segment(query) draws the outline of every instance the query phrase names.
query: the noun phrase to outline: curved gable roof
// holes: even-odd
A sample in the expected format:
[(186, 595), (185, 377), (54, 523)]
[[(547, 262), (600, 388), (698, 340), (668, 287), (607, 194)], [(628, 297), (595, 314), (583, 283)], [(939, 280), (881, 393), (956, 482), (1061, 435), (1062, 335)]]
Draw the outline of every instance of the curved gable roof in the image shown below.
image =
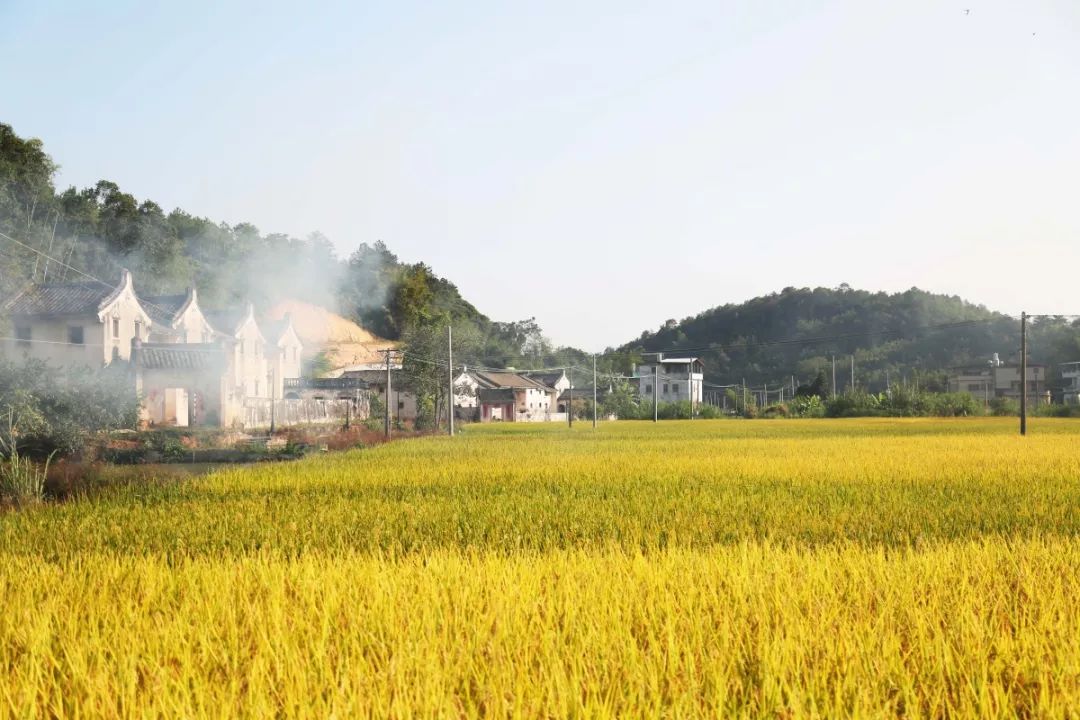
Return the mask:
[(98, 281), (51, 284), (31, 284), (5, 303), (3, 307), (4, 311), (15, 316), (33, 316), (98, 314), (119, 296), (130, 282), (130, 273), (124, 269), (118, 286), (110, 286)]

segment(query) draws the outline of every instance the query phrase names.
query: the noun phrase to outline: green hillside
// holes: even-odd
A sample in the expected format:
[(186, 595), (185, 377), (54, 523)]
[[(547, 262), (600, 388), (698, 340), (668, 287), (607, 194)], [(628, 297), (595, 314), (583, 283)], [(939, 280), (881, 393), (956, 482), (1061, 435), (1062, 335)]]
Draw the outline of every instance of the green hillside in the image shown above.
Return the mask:
[[(955, 297), (930, 293), (915, 288), (899, 293), (870, 292), (842, 286), (838, 288), (790, 288), (741, 303), (716, 307), (679, 322), (671, 320), (655, 332), (647, 332), (619, 349), (631, 355), (646, 351), (691, 351), (705, 360), (709, 382), (790, 383), (791, 376), (808, 383), (821, 370), (831, 371), (831, 357), (837, 356), (839, 388), (848, 386), (851, 354), (855, 357), (857, 384), (875, 391), (885, 386), (887, 373), (891, 381), (920, 376), (924, 383), (939, 384), (943, 370), (953, 366), (986, 363), (995, 352), (1006, 362), (1019, 360), (1019, 320)], [(1037, 318), (1031, 325), (1031, 361), (1051, 364), (1080, 359), (1080, 326), (1064, 318)]]

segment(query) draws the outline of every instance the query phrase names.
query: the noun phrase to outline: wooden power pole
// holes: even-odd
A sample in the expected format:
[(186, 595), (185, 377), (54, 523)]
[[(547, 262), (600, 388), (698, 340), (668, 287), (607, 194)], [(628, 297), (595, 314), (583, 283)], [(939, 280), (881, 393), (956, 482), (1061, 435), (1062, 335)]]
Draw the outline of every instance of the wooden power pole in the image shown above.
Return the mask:
[(654, 363), (653, 370), (653, 377), (654, 381), (653, 386), (654, 423), (658, 422), (658, 365)]
[(593, 362), (593, 411), (592, 424), (594, 431), (597, 426), (597, 372), (596, 357), (594, 353)]
[(1028, 393), (1027, 382), (1028, 357), (1027, 338), (1027, 316), (1026, 312), (1022, 312), (1021, 319), (1021, 365), (1020, 372), (1021, 376), (1020, 385), (1021, 390), (1020, 403), (1020, 433), (1022, 436), (1026, 435), (1027, 429), (1027, 397)]
[(567, 413), (568, 421), (568, 427), (572, 429), (573, 421), (573, 411), (572, 407), (573, 399), (573, 368), (570, 366), (568, 376), (570, 384), (568, 391)]
[(448, 435), (454, 436), (454, 410), (455, 406), (454, 379), (454, 372), (452, 356), (452, 326), (448, 324), (448, 368), (449, 378), (448, 409), (447, 413), (448, 421)]
[(386, 400), (385, 407), (384, 430), (385, 437), (389, 440), (391, 436), (391, 349), (384, 350), (386, 363)]

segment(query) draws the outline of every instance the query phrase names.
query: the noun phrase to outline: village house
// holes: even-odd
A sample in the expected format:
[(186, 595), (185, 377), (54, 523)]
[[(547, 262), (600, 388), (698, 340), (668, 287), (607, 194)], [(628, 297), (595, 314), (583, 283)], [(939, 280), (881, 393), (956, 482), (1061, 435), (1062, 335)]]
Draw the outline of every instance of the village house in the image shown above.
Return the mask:
[(140, 418), (145, 425), (155, 427), (232, 426), (243, 422), (245, 398), (235, 394), (229, 380), (232, 376), (231, 355), (220, 343), (145, 343), (134, 339), (132, 344), (131, 363), (136, 391), (142, 399)]
[[(389, 407), (392, 419), (400, 421), (413, 421), (417, 420), (419, 404), (417, 396), (402, 373), (400, 366), (391, 367)], [(360, 370), (348, 370), (341, 373), (339, 377), (343, 379), (352, 379), (362, 381), (367, 387), (370, 393), (386, 406), (387, 394), (386, 389), (387, 373), (385, 368), (379, 369), (372, 368)]]
[(530, 372), (524, 373), (524, 376), (537, 381), (556, 391), (558, 395), (571, 388), (571, 382), (565, 371), (561, 369), (556, 371), (534, 372)]
[[(288, 315), (260, 325), (250, 304), (236, 311), (203, 312), (195, 288), (176, 295), (140, 296), (136, 291), (131, 273), (124, 269), (115, 287), (100, 282), (31, 284), (1, 306), (11, 322), (14, 337), (1, 345), (6, 357), (34, 357), (55, 365), (96, 367), (124, 361), (132, 372), (132, 382), (142, 402), (141, 419), (147, 425), (252, 426), (275, 416), (273, 401), (283, 399), (285, 382), (300, 377), (303, 345)], [(317, 421), (333, 419), (322, 404), (317, 412), (292, 410), (292, 417)], [(355, 397), (351, 407), (360, 406)]]
[(520, 374), (508, 372), (475, 372), (473, 375), (477, 384), (477, 404), (479, 408), (479, 418), (480, 422), (501, 421), (532, 422), (565, 419), (565, 413), (559, 413), (556, 408), (557, 390), (543, 383)]
[(223, 341), (232, 354), (232, 393), (238, 397), (265, 398), (271, 397), (269, 366), (266, 356), (267, 341), (256, 320), (253, 305), (249, 303), (240, 309), (211, 312), (207, 316), (219, 339)]
[[(557, 398), (558, 407), (561, 413), (568, 407), (572, 407), (575, 412), (575, 417), (586, 411), (594, 400), (594, 390), (591, 385), (587, 387), (575, 387), (562, 391)], [(597, 386), (595, 394), (597, 404), (603, 403), (611, 391), (611, 385), (606, 386)]]
[(635, 369), (639, 393), (642, 398), (653, 398), (655, 389), (657, 401), (662, 402), (691, 402), (695, 405), (701, 405), (703, 398), (704, 364), (698, 357), (667, 357), (662, 353), (650, 353), (643, 356), (644, 362)]
[(474, 372), (470, 372), (465, 366), (461, 373), (453, 379), (454, 407), (455, 417), (460, 420), (474, 421), (479, 419), (479, 385)]
[(267, 358), (268, 370), (267, 385), (270, 390), (270, 398), (280, 399), (284, 398), (284, 384), (286, 379), (302, 377), (302, 359), (303, 345), (293, 326), (290, 314), (286, 314), (282, 319), (276, 321), (264, 320), (261, 325), (262, 331), (267, 340)]
[(214, 339), (214, 331), (199, 305), (196, 288), (189, 288), (185, 294), (154, 296), (138, 296), (139, 301), (152, 320), (148, 340), (155, 343), (211, 343)]
[(1061, 374), (1065, 384), (1063, 395), (1063, 402), (1066, 404), (1080, 404), (1080, 362), (1069, 362), (1061, 365)]
[(96, 281), (72, 283), (29, 285), (3, 305), (1, 312), (10, 319), (15, 339), (4, 341), (4, 354), (9, 357), (32, 357), (60, 365), (83, 365), (95, 367), (129, 359), (132, 340), (146, 340), (153, 321), (136, 296), (131, 273), (125, 269), (114, 287)]
[(1050, 392), (1047, 387), (1047, 369), (1045, 365), (1028, 364), (1026, 383), (1021, 383), (1021, 368), (1017, 365), (1007, 364), (1000, 360), (999, 356), (996, 352), (986, 365), (953, 368), (948, 379), (948, 392), (968, 393), (978, 401), (986, 403), (995, 398), (1005, 398), (1018, 402), (1026, 384), (1027, 401), (1033, 406), (1050, 402)]

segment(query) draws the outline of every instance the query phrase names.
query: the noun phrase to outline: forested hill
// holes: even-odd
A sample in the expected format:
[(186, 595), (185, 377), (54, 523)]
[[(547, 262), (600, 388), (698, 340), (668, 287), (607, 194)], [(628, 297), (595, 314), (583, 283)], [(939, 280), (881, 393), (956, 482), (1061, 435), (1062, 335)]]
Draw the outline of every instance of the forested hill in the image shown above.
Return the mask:
[[(838, 357), (838, 386), (844, 388), (850, 375), (850, 356), (854, 353), (858, 385), (872, 389), (884, 388), (887, 370), (893, 379), (921, 374), (930, 383), (940, 382), (941, 371), (952, 366), (985, 363), (996, 351), (1005, 362), (1018, 360), (1019, 321), (955, 297), (929, 293), (915, 288), (901, 293), (868, 292), (843, 286), (839, 288), (791, 288), (742, 303), (722, 305), (678, 322), (670, 320), (656, 332), (646, 332), (620, 349), (625, 352), (692, 349), (705, 360), (707, 381), (715, 382), (788, 383), (793, 374), (802, 382), (810, 382), (819, 371), (830, 368), (833, 354)], [(1030, 338), (1032, 361), (1053, 364), (1080, 359), (1080, 330), (1074, 323), (1054, 318), (1035, 321)]]

